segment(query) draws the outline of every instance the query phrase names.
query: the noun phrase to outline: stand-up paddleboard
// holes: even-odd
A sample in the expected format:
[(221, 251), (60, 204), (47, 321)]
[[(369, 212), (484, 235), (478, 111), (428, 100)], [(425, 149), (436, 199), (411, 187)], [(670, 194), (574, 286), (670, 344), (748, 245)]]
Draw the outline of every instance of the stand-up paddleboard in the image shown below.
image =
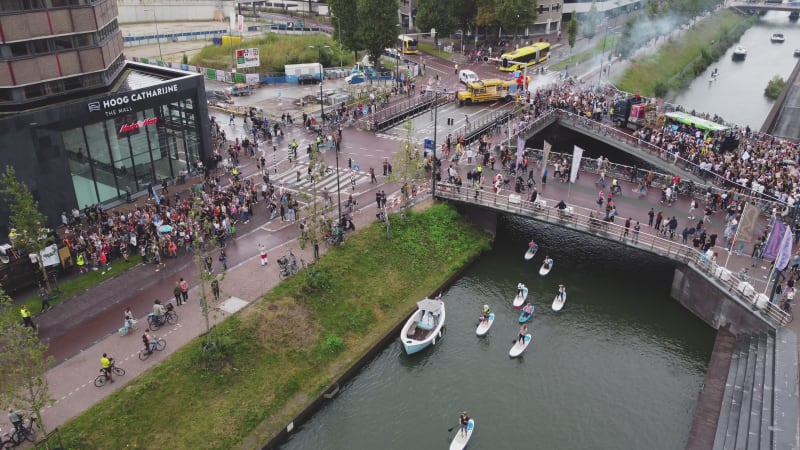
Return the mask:
[(545, 263), (543, 263), (539, 270), (539, 275), (544, 276), (548, 274), (552, 269), (554, 262), (547, 266), (546, 267)]
[(467, 445), (469, 441), (474, 430), (475, 424), (474, 419), (470, 419), (467, 426), (467, 430), (465, 434), (462, 434), (460, 427), (458, 430), (450, 445), (450, 450), (463, 450)]
[(480, 322), (476, 330), (476, 336), (482, 336), (486, 335), (491, 327), (493, 322), (495, 318), (495, 314), (490, 312), (488, 319)]
[(518, 320), (520, 324), (528, 322), (532, 317), (534, 312), (535, 312), (535, 308), (534, 306), (530, 314), (528, 314), (523, 311), (521, 312)]
[(513, 305), (515, 309), (520, 309), (525, 302), (527, 298), (528, 294), (528, 288), (520, 283), (518, 286), (518, 291), (521, 285), (522, 295), (516, 295), (513, 301)]
[(532, 338), (531, 334), (526, 334), (522, 343), (517, 339), (514, 344), (509, 351), (509, 355), (511, 358), (515, 358), (521, 355), (531, 342)]
[(535, 245), (533, 248), (529, 247), (525, 254), (524, 253), (524, 258), (525, 260), (529, 260), (533, 259), (538, 250), (539, 246)]
[(554, 299), (554, 301), (552, 305), (552, 310), (555, 311), (560, 311), (563, 307), (566, 301), (567, 293), (565, 292), (559, 292)]

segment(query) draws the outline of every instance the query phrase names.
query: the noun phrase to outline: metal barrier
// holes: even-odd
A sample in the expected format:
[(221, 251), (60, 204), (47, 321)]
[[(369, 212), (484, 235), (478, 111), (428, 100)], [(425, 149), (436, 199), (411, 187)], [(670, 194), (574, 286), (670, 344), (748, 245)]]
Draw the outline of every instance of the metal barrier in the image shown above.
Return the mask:
[(569, 206), (565, 209), (557, 209), (555, 200), (538, 196), (536, 202), (529, 202), (517, 193), (495, 193), (469, 187), (457, 186), (445, 183), (437, 183), (437, 197), (493, 209), (527, 217), (583, 232), (657, 254), (684, 263), (700, 272), (720, 289), (749, 307), (751, 311), (773, 325), (779, 327), (784, 326), (791, 321), (790, 316), (762, 294), (757, 293), (753, 285), (746, 281), (741, 280), (731, 272), (707, 260), (704, 255), (693, 248), (668, 239), (649, 234), (636, 234), (633, 229), (627, 229), (622, 225), (594, 216), (595, 211), (579, 206)]

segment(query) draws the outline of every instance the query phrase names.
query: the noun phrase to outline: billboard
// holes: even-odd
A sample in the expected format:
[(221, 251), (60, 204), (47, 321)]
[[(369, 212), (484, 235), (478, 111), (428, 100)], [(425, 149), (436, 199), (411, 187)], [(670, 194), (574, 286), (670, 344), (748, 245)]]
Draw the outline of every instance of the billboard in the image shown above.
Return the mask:
[(237, 68), (241, 68), (260, 67), (260, 56), (258, 48), (251, 48), (249, 49), (237, 49), (235, 55), (236, 53), (236, 62)]

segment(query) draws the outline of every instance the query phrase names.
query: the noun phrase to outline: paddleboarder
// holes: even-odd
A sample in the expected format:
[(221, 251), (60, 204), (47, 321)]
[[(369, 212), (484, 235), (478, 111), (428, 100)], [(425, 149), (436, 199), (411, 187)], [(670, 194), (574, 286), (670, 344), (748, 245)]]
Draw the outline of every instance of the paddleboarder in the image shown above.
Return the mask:
[(517, 340), (519, 344), (524, 344), (525, 340), (525, 336), (527, 335), (527, 327), (524, 323), (520, 328), (519, 333), (518, 340)]
[(525, 286), (521, 283), (518, 283), (518, 290), (517, 297), (523, 297), (523, 290)]
[(482, 313), (480, 317), (480, 322), (488, 321), (490, 313), (490, 308), (489, 306), (485, 304), (482, 309)]
[(466, 436), (470, 419), (467, 411), (463, 411), (460, 416), (459, 420), (460, 428), (460, 432), (462, 436)]
[(550, 269), (551, 265), (552, 265), (553, 261), (549, 256), (546, 256), (544, 260), (544, 268), (546, 269)]
[(525, 314), (530, 315), (533, 313), (533, 307), (531, 303), (529, 301), (522, 310)]
[(559, 287), (559, 295), (563, 301), (564, 297), (565, 299), (566, 291), (566, 287), (562, 284), (560, 284)]
[(533, 239), (529, 243), (529, 252), (534, 252), (538, 247), (538, 246)]

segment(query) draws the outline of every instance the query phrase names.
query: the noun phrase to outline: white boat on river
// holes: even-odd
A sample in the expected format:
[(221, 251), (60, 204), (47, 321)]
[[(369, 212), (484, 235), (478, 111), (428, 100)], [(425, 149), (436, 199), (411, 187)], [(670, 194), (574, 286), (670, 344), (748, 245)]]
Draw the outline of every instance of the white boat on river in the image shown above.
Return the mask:
[(439, 299), (426, 299), (417, 302), (418, 309), (411, 315), (402, 329), (400, 337), (406, 353), (410, 355), (418, 352), (426, 348), (431, 345), (435, 345), (436, 341), (442, 336), (442, 330), (445, 320), (445, 311), (444, 302)]

